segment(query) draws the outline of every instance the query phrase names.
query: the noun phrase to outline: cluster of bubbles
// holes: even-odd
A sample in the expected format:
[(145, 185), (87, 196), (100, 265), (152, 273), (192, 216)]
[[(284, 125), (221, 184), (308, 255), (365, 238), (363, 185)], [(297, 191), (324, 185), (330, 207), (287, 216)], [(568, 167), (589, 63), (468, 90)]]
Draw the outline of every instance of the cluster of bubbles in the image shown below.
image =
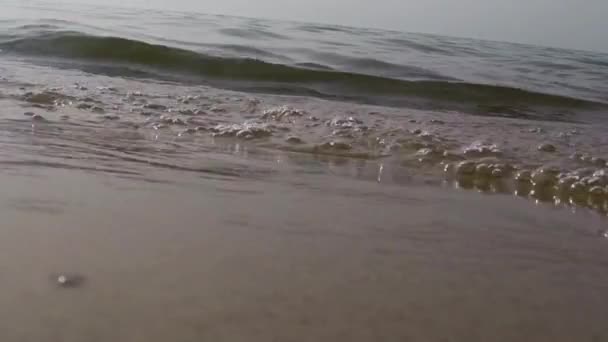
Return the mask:
[(481, 190), (492, 190), (496, 192), (512, 192), (518, 196), (531, 197), (541, 201), (559, 204), (565, 203), (592, 208), (604, 213), (608, 213), (608, 165), (604, 164), (603, 167), (592, 167), (568, 170), (553, 166), (544, 166), (536, 168), (528, 168), (497, 162), (493, 163), (482, 159), (483, 160), (465, 160), (453, 163), (445, 163), (444, 169), (448, 178), (455, 181), (458, 186), (465, 188), (477, 188)]
[[(175, 133), (179, 136), (203, 134), (215, 138), (229, 138), (267, 142), (286, 150), (344, 157), (380, 158), (388, 156), (396, 157), (403, 166), (426, 167), (434, 173), (443, 168), (446, 177), (462, 188), (514, 194), (557, 203), (566, 203), (594, 208), (608, 213), (608, 164), (604, 159), (585, 154), (576, 154), (570, 157), (569, 167), (538, 164), (562, 157), (565, 144), (543, 142), (533, 150), (545, 157), (535, 162), (508, 149), (504, 152), (495, 142), (477, 141), (462, 148), (462, 137), (440, 133), (451, 130), (450, 124), (438, 119), (412, 119), (408, 122), (417, 126), (408, 130), (391, 124), (378, 113), (363, 115), (338, 113), (317, 117), (306, 111), (287, 106), (272, 106), (260, 109), (260, 100), (245, 99), (215, 102), (214, 97), (205, 95), (155, 96), (138, 92), (126, 93), (122, 100), (102, 101), (89, 94), (85, 97), (71, 96), (51, 89), (40, 92), (25, 92), (20, 99), (33, 107), (53, 111), (61, 107), (73, 107), (80, 110), (95, 113), (104, 121), (123, 120), (122, 116), (105, 112), (139, 114), (123, 118), (130, 121), (140, 116), (144, 122), (138, 122), (138, 126)], [(99, 94), (115, 99), (116, 88), (96, 89)], [(32, 121), (44, 122), (48, 120), (35, 112), (26, 112)], [(545, 129), (535, 128), (528, 133), (545, 134)], [(86, 87), (78, 86), (76, 90), (87, 91)], [(578, 131), (571, 131), (569, 135), (577, 135)], [(114, 104), (104, 107), (103, 103)]]
[(271, 136), (274, 128), (270, 125), (262, 123), (250, 122), (246, 122), (242, 124), (220, 124), (216, 126), (209, 129), (213, 137), (233, 137), (245, 139), (249, 140)]

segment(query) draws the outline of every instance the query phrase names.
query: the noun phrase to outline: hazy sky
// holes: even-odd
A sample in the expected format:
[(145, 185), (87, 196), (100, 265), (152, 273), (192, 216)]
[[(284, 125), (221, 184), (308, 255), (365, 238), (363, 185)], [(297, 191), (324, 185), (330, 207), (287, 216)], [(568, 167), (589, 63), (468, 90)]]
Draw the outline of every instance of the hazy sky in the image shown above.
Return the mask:
[[(608, 51), (608, 0), (103, 0), (103, 4), (115, 4), (164, 8), (257, 17), (283, 19), (394, 29), (412, 32), (434, 33), (477, 38), (596, 50)], [(78, 2), (99, 3), (99, 0), (68, 0)]]

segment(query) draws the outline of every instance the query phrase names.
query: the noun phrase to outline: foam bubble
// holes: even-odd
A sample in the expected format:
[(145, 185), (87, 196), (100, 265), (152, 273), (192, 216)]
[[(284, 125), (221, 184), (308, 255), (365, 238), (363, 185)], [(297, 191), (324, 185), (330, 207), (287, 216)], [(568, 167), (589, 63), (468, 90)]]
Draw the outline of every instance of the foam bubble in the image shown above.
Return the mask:
[(471, 161), (463, 161), (459, 163), (458, 163), (456, 167), (456, 173), (459, 175), (472, 175), (475, 173), (476, 169), (477, 166), (475, 162)]
[(586, 195), (588, 187), (582, 182), (578, 181), (573, 183), (572, 184), (570, 187), (570, 193), (573, 195), (581, 196), (582, 195)]
[(47, 121), (42, 115), (38, 114), (33, 114), (31, 117), (32, 121), (42, 122)]
[(493, 168), (491, 175), (496, 178), (500, 178), (505, 176), (506, 172), (503, 168), (495, 168), (494, 170)]
[(598, 197), (602, 197), (605, 195), (606, 195), (605, 189), (599, 186), (594, 186), (589, 190), (589, 194), (592, 196)]
[(303, 117), (306, 113), (303, 111), (292, 108), (288, 106), (281, 106), (268, 109), (263, 112), (262, 118), (267, 120), (282, 121), (280, 120), (296, 117)]
[(515, 177), (515, 180), (519, 182), (524, 182), (528, 183), (532, 181), (532, 172), (528, 170), (522, 170), (518, 172)]
[(236, 124), (228, 125), (222, 124), (218, 125), (211, 129), (214, 137), (234, 137), (246, 139), (253, 139), (267, 137), (272, 135), (272, 131), (269, 126), (265, 124), (251, 123), (247, 123), (243, 124)]
[(475, 169), (475, 174), (481, 177), (487, 177), (491, 176), (494, 170), (491, 169), (489, 165), (482, 163), (481, 163), (477, 165)]
[(468, 157), (475, 157), (494, 156), (498, 156), (502, 154), (502, 151), (494, 144), (488, 144), (480, 142), (475, 142), (470, 145), (464, 148), (463, 154)]
[(537, 187), (550, 186), (556, 183), (557, 179), (557, 175), (559, 174), (560, 170), (554, 167), (547, 166), (549, 167), (542, 167), (533, 172), (531, 176), (532, 181), (536, 188)]
[(353, 146), (345, 142), (337, 141), (331, 141), (320, 145), (319, 148), (323, 150), (339, 150), (344, 151), (351, 150)]

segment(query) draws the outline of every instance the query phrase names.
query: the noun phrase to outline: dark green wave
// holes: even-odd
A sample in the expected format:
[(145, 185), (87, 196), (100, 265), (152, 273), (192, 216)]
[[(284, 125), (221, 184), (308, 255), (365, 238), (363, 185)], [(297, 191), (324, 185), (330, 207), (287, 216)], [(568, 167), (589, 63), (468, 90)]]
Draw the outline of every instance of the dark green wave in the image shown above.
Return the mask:
[(148, 43), (124, 38), (92, 36), (74, 32), (55, 32), (33, 36), (7, 39), (0, 43), (0, 48), (3, 52), (30, 56), (60, 58), (83, 61), (108, 63), (123, 65), (137, 66), (209, 80), (259, 82), (261, 88), (268, 89), (267, 83), (273, 84), (273, 88), (281, 88), (276, 85), (304, 87), (322, 93), (330, 89), (334, 91), (339, 90), (340, 95), (361, 96), (375, 96), (415, 98), (431, 101), (471, 104), (483, 109), (501, 111), (505, 108), (512, 110), (518, 106), (565, 107), (583, 107), (605, 105), (586, 100), (547, 94), (502, 86), (442, 81), (408, 81), (397, 79), (363, 74), (306, 68), (270, 63), (253, 59), (225, 58), (210, 56), (193, 51)]

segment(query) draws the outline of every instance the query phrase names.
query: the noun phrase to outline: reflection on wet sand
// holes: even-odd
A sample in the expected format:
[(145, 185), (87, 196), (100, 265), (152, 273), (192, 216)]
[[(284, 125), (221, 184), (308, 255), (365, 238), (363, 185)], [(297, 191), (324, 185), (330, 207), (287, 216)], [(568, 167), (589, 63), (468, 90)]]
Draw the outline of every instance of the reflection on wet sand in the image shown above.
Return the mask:
[[(62, 341), (198, 341), (202, 340), (361, 341), (447, 341), (602, 341), (608, 337), (603, 314), (608, 304), (606, 293), (608, 257), (603, 220), (597, 215), (529, 204), (509, 196), (488, 196), (481, 202), (477, 193), (424, 186), (393, 187), (362, 180), (319, 174), (300, 175), (296, 185), (287, 177), (256, 179), (201, 177), (185, 171), (172, 171), (177, 183), (154, 183), (83, 171), (39, 168), (26, 175), (1, 175), (6, 182), (3, 188), (0, 263), (4, 281), (0, 297), (0, 330), (6, 341), (32, 341), (54, 339)], [(34, 197), (62, 210), (61, 214), (13, 209), (5, 204)]]

